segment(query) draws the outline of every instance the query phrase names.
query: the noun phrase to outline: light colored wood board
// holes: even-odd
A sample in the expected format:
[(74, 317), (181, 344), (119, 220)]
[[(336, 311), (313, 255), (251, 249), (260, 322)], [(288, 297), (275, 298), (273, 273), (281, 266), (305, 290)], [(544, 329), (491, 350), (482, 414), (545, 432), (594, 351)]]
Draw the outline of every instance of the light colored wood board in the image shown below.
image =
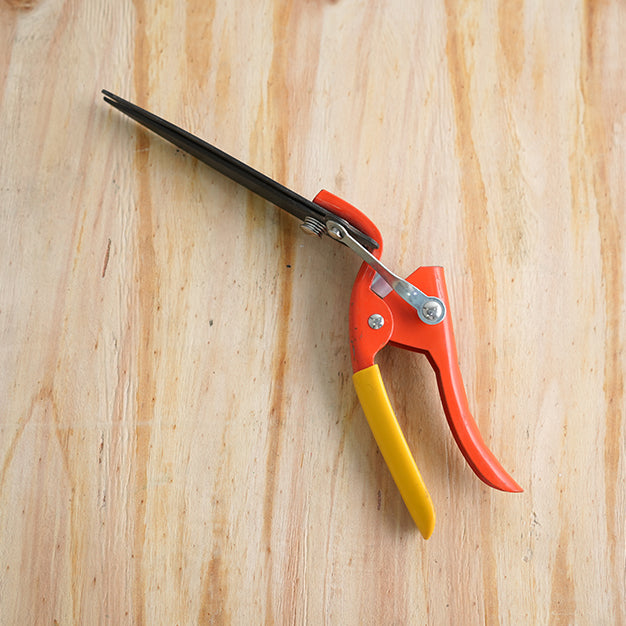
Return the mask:
[[(0, 623), (42, 623), (617, 624), (626, 622), (624, 385), (626, 92), (625, 7), (615, 2), (416, 3), (412, 2), (229, 2), (5, 0), (0, 6), (0, 347)], [(446, 267), (460, 360), (471, 406), (488, 444), (526, 491), (518, 496), (491, 491), (473, 476), (449, 435), (432, 371), (422, 356), (388, 348), (378, 359), (397, 414), (435, 502), (438, 527), (428, 543), (418, 535), (377, 450), (352, 389), (347, 326), (349, 294), (359, 261), (330, 241), (303, 238), (296, 221), (143, 131), (101, 102), (102, 87), (121, 94), (216, 144), (308, 197), (325, 187), (364, 210), (384, 232), (386, 263), (403, 274), (428, 263)]]

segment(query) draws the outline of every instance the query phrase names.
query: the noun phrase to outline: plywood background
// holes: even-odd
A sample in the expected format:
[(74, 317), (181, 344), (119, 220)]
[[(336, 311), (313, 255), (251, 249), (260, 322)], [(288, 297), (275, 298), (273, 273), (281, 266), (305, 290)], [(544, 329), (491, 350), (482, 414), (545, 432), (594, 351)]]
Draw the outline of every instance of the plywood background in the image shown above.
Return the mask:
[[(0, 0), (0, 451), (0, 624), (626, 624), (624, 377), (625, 366), (626, 6), (623, 2), (312, 1)], [(405, 275), (421, 264), (446, 267), (462, 370), (474, 414), (489, 445), (526, 491), (520, 495), (496, 493), (474, 478), (449, 435), (432, 373), (424, 357), (390, 349), (378, 359), (397, 413), (434, 500), (439, 522), (428, 543), (415, 530), (369, 432), (351, 384), (347, 323), (349, 290), (360, 262), (335, 242), (302, 237), (295, 220), (142, 131), (101, 101), (105, 87), (197, 133), (310, 198), (325, 187), (367, 212), (385, 234), (385, 262)]]

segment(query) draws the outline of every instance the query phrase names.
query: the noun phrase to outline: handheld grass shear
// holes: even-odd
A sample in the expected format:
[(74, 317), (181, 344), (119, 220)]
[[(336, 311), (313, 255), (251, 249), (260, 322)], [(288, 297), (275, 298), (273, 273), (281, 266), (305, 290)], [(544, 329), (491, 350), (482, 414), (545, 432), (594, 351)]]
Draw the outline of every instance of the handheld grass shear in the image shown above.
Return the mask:
[(392, 408), (375, 359), (378, 352), (388, 344), (426, 354), (435, 372), (445, 414), (455, 440), (468, 463), (479, 478), (491, 487), (510, 492), (521, 492), (521, 488), (505, 470), (486, 445), (470, 412), (459, 368), (443, 267), (421, 267), (403, 280), (381, 263), (382, 236), (373, 222), (353, 206), (324, 189), (310, 201), (184, 130), (107, 91), (103, 91), (105, 101), (139, 123), (243, 186), (298, 218), (305, 233), (319, 236), (326, 235), (345, 245), (363, 260), (352, 290), (349, 317), (350, 339), (354, 386), (370, 428), (411, 516), (424, 537), (428, 539), (434, 530), (435, 516), (433, 504)]

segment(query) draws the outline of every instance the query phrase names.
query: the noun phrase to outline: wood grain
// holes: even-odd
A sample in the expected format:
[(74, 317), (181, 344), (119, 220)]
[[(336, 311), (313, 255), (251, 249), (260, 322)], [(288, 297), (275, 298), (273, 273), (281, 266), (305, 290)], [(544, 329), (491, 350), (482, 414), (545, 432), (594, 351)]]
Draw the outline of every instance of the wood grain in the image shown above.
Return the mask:
[[(626, 6), (622, 1), (463, 3), (260, 0), (256, 2), (53, 0), (0, 1), (0, 382), (0, 624), (626, 624), (625, 368)], [(101, 102), (102, 87), (129, 98), (216, 144), (310, 198), (324, 186), (367, 212), (385, 235), (385, 261), (401, 274), (430, 263), (445, 266), (463, 374), (473, 412), (490, 447), (526, 491), (518, 495), (496, 493), (475, 479), (450, 438), (431, 369), (423, 357), (389, 348), (378, 359), (398, 416), (436, 504), (438, 527), (428, 543), (416, 532), (376, 447), (352, 389), (347, 328), (348, 297), (359, 261), (330, 241), (303, 238), (296, 221), (137, 127)]]

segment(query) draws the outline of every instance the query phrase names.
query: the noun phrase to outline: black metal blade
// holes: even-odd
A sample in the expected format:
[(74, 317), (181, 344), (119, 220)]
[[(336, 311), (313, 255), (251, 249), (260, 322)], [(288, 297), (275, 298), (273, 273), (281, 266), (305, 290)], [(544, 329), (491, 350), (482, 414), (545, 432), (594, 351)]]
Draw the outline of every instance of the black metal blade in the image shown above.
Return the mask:
[(335, 214), (307, 199), (201, 139), (165, 120), (131, 103), (108, 91), (103, 90), (104, 100), (118, 110), (150, 130), (239, 184), (293, 215), (302, 221), (309, 216), (323, 223), (330, 219), (341, 222), (353, 237), (369, 250), (373, 250), (379, 247), (377, 242)]

